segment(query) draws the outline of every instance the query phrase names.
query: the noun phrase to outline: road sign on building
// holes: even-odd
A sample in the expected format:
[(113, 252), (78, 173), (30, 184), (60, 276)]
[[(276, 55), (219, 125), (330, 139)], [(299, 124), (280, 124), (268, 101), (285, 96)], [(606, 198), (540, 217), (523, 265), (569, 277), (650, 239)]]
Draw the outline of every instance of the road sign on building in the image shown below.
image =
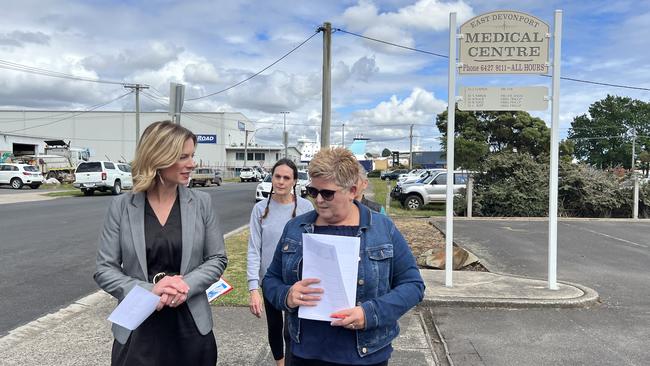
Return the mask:
[(544, 110), (548, 110), (548, 88), (544, 86), (535, 86), (531, 87), (462, 87), (460, 91), (460, 99), (458, 102), (458, 109), (466, 111), (515, 111)]
[(458, 69), (459, 74), (547, 74), (548, 69), (550, 29), (549, 25), (538, 18), (524, 13), (513, 11), (496, 11), (477, 16), (467, 21), (460, 27), (461, 37), (459, 41), (459, 60), (461, 64)]

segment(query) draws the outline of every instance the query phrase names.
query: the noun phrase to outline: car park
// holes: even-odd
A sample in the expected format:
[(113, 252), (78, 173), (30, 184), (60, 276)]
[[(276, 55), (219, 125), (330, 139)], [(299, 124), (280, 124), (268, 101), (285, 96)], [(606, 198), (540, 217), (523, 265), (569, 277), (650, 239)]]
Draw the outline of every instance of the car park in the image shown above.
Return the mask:
[(202, 185), (203, 187), (209, 186), (215, 183), (220, 186), (222, 182), (221, 172), (215, 169), (211, 168), (197, 168), (191, 172), (190, 179), (190, 186)]
[[(404, 208), (411, 210), (419, 209), (428, 204), (438, 202), (446, 202), (446, 187), (447, 171), (443, 170), (433, 174), (421, 182), (413, 183), (395, 187), (391, 192), (391, 197), (398, 199)], [(464, 171), (454, 171), (454, 183), (453, 190), (454, 194), (458, 194), (462, 188), (465, 188), (470, 172)]]
[[(131, 189), (133, 185), (132, 180), (132, 175), (128, 164), (117, 163), (110, 161), (90, 161), (81, 163), (75, 169), (75, 179), (73, 186), (79, 189), (87, 196), (93, 195), (95, 191), (99, 191), (103, 192), (110, 191), (115, 195), (119, 195), (123, 189)], [(117, 166), (122, 164), (122, 168)]]
[(30, 188), (35, 189), (39, 188), (44, 181), (44, 177), (37, 167), (32, 165), (26, 164), (2, 163), (0, 166), (0, 184), (10, 185), (14, 189), (21, 189), (24, 185), (28, 185)]

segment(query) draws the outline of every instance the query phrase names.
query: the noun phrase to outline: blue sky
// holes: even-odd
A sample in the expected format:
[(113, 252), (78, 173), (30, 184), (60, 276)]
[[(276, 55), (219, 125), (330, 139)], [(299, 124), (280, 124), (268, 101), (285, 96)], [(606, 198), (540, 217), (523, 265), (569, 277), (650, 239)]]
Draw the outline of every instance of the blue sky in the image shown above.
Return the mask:
[[(327, 20), (333, 27), (432, 52), (448, 55), (448, 13), (455, 10), (460, 22), (489, 11), (508, 9), (529, 13), (552, 24), (554, 9), (563, 9), (562, 76), (608, 83), (650, 88), (649, 40), (650, 28), (650, 1), (543, 1), (511, 0), (475, 1), (402, 0), (325, 2), (321, 1), (80, 1), (65, 1), (25, 1), (5, 3), (0, 31), (0, 60), (89, 78), (144, 83), (154, 87), (142, 98), (143, 110), (163, 110), (171, 81), (186, 84), (186, 98), (195, 98), (226, 88), (263, 69), (311, 35)], [(409, 124), (414, 124), (415, 146), (422, 149), (438, 148), (435, 116), (447, 107), (447, 59), (399, 49), (338, 32), (332, 35), (332, 143), (341, 142), (341, 124), (345, 124), (346, 145), (358, 134), (372, 139), (369, 148), (377, 152), (385, 147), (408, 149)], [(185, 108), (194, 111), (238, 111), (257, 122), (257, 127), (274, 127), (255, 134), (259, 142), (281, 142), (282, 111), (291, 111), (287, 117), (292, 142), (303, 135), (314, 139), (320, 125), (322, 52), (322, 34), (317, 35), (288, 57), (251, 80), (225, 93), (185, 103)], [(126, 92), (120, 86), (52, 78), (0, 68), (0, 109), (82, 109), (111, 100)], [(650, 92), (562, 81), (560, 106), (561, 134), (565, 135), (573, 117), (587, 112), (588, 105), (611, 94), (649, 100)], [(551, 79), (538, 76), (510, 77), (459, 77), (459, 85), (549, 85)], [(134, 110), (131, 96), (105, 106), (110, 110)], [(550, 111), (532, 113), (550, 123)]]

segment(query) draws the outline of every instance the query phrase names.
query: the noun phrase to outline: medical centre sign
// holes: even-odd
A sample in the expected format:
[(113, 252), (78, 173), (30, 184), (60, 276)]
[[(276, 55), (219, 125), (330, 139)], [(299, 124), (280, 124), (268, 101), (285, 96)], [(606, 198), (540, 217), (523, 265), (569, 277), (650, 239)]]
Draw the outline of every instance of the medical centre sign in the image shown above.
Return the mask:
[(550, 28), (548, 24), (537, 18), (527, 14), (514, 11), (496, 11), (483, 14), (469, 20), (460, 27), (461, 36), (459, 40), (459, 60), (461, 64), (458, 70), (459, 74), (493, 74), (497, 73), (510, 74), (547, 74), (548, 70)]

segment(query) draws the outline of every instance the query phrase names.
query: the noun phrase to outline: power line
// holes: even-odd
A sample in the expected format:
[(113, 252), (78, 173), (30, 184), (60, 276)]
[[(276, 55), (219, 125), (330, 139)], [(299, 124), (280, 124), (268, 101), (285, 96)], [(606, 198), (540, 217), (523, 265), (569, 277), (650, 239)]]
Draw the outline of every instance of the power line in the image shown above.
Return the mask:
[(29, 66), (11, 62), (4, 60), (0, 60), (0, 68), (10, 70), (30, 73), (45, 76), (73, 80), (91, 82), (106, 84), (123, 85), (127, 83), (116, 81), (92, 78), (82, 77), (70, 74), (63, 73)]
[(344, 30), (340, 28), (334, 28), (336, 31), (348, 34), (365, 39), (385, 44), (399, 48), (405, 49), (413, 51), (427, 54), (443, 58), (449, 58), (449, 56), (429, 51), (423, 50), (402, 45), (366, 36), (361, 35), (356, 33)]
[(205, 95), (198, 97), (185, 99), (185, 101), (192, 101), (216, 95), (222, 93), (238, 86), (252, 79), (276, 64), (285, 58), (298, 49), (310, 40), (316, 35), (320, 32), (321, 28), (318, 28), (315, 33), (310, 36), (298, 45), (278, 59), (272, 63), (256, 73), (245, 79), (235, 84), (223, 89), (216, 92)]
[(106, 102), (95, 105), (86, 110), (81, 111), (71, 116), (63, 118), (50, 122), (42, 124), (14, 130), (8, 131), (3, 131), (6, 133), (12, 133), (20, 131), (23, 131), (31, 129), (45, 126), (54, 124), (65, 120), (70, 119), (88, 112), (90, 112), (104, 106), (116, 101), (132, 93), (131, 91), (130, 91), (115, 98)]
[[(338, 28), (335, 28), (336, 30), (341, 32), (365, 39), (385, 44), (396, 47), (413, 51), (427, 54), (432, 55), (443, 58), (449, 58), (448, 55), (441, 54), (433, 52), (405, 46), (390, 42), (370, 37), (365, 36)], [(650, 88), (632, 86), (628, 85), (616, 84), (592, 81), (587, 80), (568, 77), (560, 77), (560, 79), (570, 81), (589, 84), (605, 86), (635, 90), (650, 91)], [(538, 76), (549, 77), (553, 77), (550, 75), (541, 74)]]

